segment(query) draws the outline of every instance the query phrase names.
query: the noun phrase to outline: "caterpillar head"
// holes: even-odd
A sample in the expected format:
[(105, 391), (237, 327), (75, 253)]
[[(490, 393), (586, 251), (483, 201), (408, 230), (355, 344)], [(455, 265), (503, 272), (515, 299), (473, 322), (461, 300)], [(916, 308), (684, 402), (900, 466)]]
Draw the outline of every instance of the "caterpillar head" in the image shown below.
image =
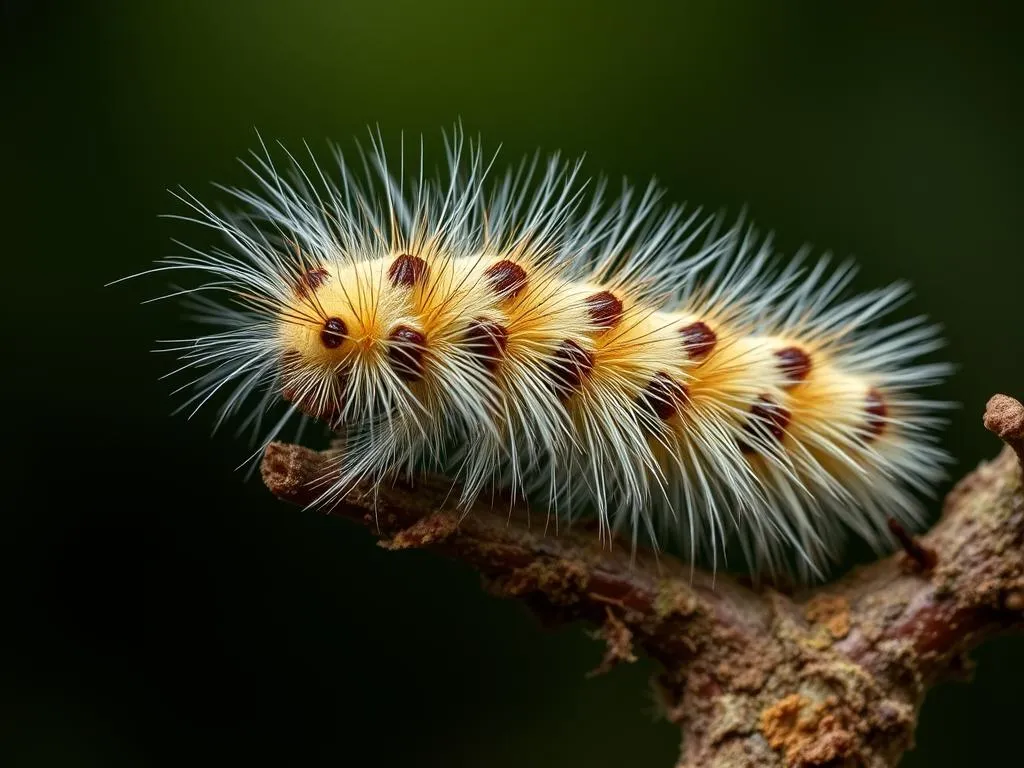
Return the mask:
[[(404, 390), (403, 384), (414, 383), (422, 377), (427, 338), (413, 321), (404, 317), (404, 308), (377, 278), (382, 261), (361, 264), (358, 270), (349, 265), (326, 265), (309, 268), (296, 280), (291, 298), (277, 313), (277, 339), (281, 349), (279, 378), (282, 396), (308, 415), (336, 429), (355, 417), (354, 408), (373, 411), (395, 402)], [(358, 388), (359, 397), (350, 396)]]

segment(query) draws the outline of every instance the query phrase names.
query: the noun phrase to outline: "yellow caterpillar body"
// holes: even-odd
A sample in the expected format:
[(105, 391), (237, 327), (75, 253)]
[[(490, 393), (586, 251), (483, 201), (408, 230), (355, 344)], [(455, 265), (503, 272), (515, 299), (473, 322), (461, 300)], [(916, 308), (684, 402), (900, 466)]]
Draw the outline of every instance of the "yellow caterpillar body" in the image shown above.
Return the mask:
[(193, 291), (216, 330), (178, 347), (188, 368), (200, 369), (194, 403), (228, 391), (222, 419), (249, 409), (249, 422), (283, 400), (290, 407), (270, 438), (294, 415), (329, 427), (343, 442), (336, 478), (326, 485), (320, 503), (331, 504), (359, 481), (382, 483), (422, 471), (448, 473), (465, 503), (498, 488), (529, 499), (560, 521), (595, 515), (602, 537), (620, 529), (657, 543), (676, 537), (692, 558), (716, 558), (729, 542), (738, 542), (755, 572), (793, 563), (805, 574), (820, 574), (848, 529), (880, 549), (888, 543), (888, 520), (915, 526), (922, 516), (918, 496), (942, 477), (947, 456), (934, 442), (942, 404), (917, 392), (943, 379), (949, 366), (918, 360), (941, 345), (936, 329), (919, 317), (884, 326), (877, 321), (907, 297), (904, 284), (848, 297), (853, 266), (777, 259), (768, 241), (747, 228), (661, 206), (655, 186), (606, 204), (603, 182), (588, 192), (575, 164), (528, 162), (491, 184), (488, 160), (457, 133), (448, 146), (448, 174), (429, 180), (420, 165), (407, 180), (404, 153), (395, 169), (377, 142), (358, 183), (339, 153), (334, 173), (288, 158), (289, 174), (281, 174), (268, 156), (256, 156), (257, 190), (231, 190), (245, 214), (219, 215), (186, 195), (199, 221), (224, 233), (229, 247), (169, 259), (159, 268), (199, 270), (208, 280)]

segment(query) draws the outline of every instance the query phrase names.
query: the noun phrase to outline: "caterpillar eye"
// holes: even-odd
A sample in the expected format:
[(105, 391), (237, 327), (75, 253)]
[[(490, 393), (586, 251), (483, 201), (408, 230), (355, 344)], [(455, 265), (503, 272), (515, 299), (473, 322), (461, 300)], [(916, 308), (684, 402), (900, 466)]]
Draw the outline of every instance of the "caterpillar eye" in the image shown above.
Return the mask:
[(325, 322), (320, 334), (321, 343), (328, 349), (334, 349), (340, 346), (343, 342), (347, 333), (347, 327), (342, 319), (335, 317), (331, 317)]

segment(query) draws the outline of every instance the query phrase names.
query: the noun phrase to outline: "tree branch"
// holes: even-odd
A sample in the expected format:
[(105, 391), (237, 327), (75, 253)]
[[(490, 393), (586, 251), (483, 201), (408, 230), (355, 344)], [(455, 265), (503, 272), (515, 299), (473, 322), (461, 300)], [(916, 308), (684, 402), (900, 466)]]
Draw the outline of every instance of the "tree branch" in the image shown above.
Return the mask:
[[(999, 456), (964, 477), (948, 495), (940, 522), (917, 541), (898, 526), (892, 530), (906, 550), (854, 571), (836, 582), (790, 596), (770, 588), (752, 589), (734, 578), (695, 571), (670, 557), (603, 546), (591, 532), (557, 532), (531, 522), (528, 509), (520, 505), (476, 506), (463, 516), (449, 499), (450, 484), (431, 477), (406, 485), (357, 488), (329, 512), (364, 523), (389, 549), (428, 548), (464, 561), (480, 571), (492, 593), (523, 599), (548, 618), (589, 620), (599, 625), (609, 648), (598, 672), (633, 658), (634, 643), (656, 658), (664, 668), (659, 680), (670, 719), (683, 729), (681, 768), (764, 766), (894, 766), (911, 744), (925, 690), (937, 681), (966, 670), (965, 653), (996, 633), (1024, 628), (1024, 492), (1024, 406), (999, 394), (988, 403), (984, 424), (1008, 444)], [(300, 505), (315, 500), (337, 454), (277, 443), (269, 445), (262, 464), (264, 482), (278, 497)]]

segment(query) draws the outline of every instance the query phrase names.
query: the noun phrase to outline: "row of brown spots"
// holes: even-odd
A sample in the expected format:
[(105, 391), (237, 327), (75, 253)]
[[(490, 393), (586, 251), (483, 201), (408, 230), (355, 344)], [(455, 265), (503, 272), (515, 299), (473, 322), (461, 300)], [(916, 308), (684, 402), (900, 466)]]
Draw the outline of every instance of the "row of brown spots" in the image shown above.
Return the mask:
[[(744, 426), (745, 432), (763, 443), (769, 436), (781, 443), (791, 419), (791, 412), (767, 396), (761, 396), (758, 402), (750, 409), (750, 417)], [(741, 440), (739, 444), (741, 449), (745, 453), (755, 452), (756, 448), (745, 441)]]
[(867, 427), (869, 434), (869, 440), (877, 439), (884, 432), (887, 422), (888, 408), (885, 400), (879, 390), (872, 388), (867, 393), (865, 410), (869, 417)]
[(296, 291), (303, 300), (307, 298), (320, 287), (328, 281), (329, 277), (329, 272), (325, 269), (320, 267), (307, 270), (299, 280), (296, 286)]
[(705, 359), (715, 348), (717, 341), (717, 335), (705, 322), (697, 321), (678, 329), (683, 340), (684, 348), (691, 360), (698, 361)]
[(410, 287), (421, 281), (428, 272), (428, 265), (422, 258), (408, 254), (402, 254), (395, 259), (390, 266), (387, 273), (388, 278), (392, 285), (398, 287)]
[(399, 325), (391, 331), (388, 337), (389, 343), (387, 354), (399, 377), (408, 382), (418, 381), (422, 378), (424, 367), (424, 354), (426, 350), (426, 337), (421, 331), (405, 325)]
[(810, 356), (803, 350), (798, 347), (790, 346), (778, 350), (774, 353), (779, 368), (786, 378), (789, 385), (794, 385), (806, 379), (812, 368), (812, 362)]
[(556, 351), (551, 364), (551, 368), (555, 389), (560, 398), (565, 399), (581, 386), (581, 382), (593, 371), (594, 361), (593, 354), (584, 349), (576, 342), (570, 339), (564, 341)]
[(607, 330), (618, 324), (622, 317), (623, 311), (622, 301), (609, 291), (601, 291), (586, 298), (585, 302), (588, 314), (592, 322), (598, 329)]
[(514, 300), (527, 285), (527, 275), (523, 267), (508, 259), (494, 263), (483, 272), (491, 287), (501, 299)]
[(483, 364), (486, 369), (493, 372), (497, 367), (507, 347), (508, 341), (508, 331), (503, 325), (483, 318), (476, 318), (468, 327), (465, 334), (465, 340), (470, 350)]
[(320, 339), (323, 346), (328, 349), (335, 349), (340, 346), (343, 342), (347, 333), (347, 327), (342, 319), (335, 317), (331, 317), (326, 320), (320, 333)]
[(638, 397), (639, 403), (654, 412), (661, 420), (666, 421), (672, 418), (689, 400), (688, 390), (685, 386), (664, 372), (658, 372), (652, 379)]

